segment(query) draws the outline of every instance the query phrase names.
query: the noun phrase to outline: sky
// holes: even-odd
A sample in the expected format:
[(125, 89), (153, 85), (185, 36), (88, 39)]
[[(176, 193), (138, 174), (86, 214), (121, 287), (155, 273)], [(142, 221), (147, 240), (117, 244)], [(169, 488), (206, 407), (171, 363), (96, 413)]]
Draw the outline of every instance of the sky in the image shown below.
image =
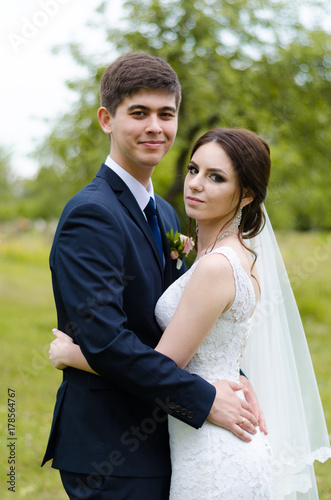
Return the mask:
[[(104, 32), (89, 29), (85, 24), (95, 17), (95, 10), (102, 0), (16, 0), (12, 2), (0, 1), (0, 57), (2, 69), (0, 98), (1, 120), (0, 146), (12, 154), (12, 171), (15, 177), (33, 177), (37, 170), (37, 164), (28, 156), (51, 129), (51, 121), (62, 112), (68, 111), (76, 95), (65, 87), (65, 81), (84, 74), (82, 69), (75, 64), (69, 54), (61, 51), (58, 56), (51, 53), (53, 46), (65, 44), (72, 41), (78, 41), (85, 47), (88, 54), (94, 55), (103, 54)], [(109, 9), (115, 23), (120, 17), (123, 0), (111, 0)], [(108, 54), (109, 61), (100, 60), (100, 65), (110, 63), (117, 55)]]

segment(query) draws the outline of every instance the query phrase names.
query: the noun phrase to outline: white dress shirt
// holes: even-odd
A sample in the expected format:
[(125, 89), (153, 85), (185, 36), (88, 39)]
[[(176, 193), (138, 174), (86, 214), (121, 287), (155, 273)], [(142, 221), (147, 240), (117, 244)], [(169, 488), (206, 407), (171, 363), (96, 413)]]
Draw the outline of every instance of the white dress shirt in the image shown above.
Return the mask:
[(108, 156), (105, 162), (105, 164), (119, 176), (131, 191), (143, 213), (145, 216), (144, 210), (149, 202), (151, 196), (153, 199), (156, 206), (153, 187), (151, 179), (150, 179), (148, 184), (147, 189), (136, 179), (124, 169)]
[[(113, 160), (112, 160), (108, 154), (105, 164), (118, 175), (127, 186), (130, 190), (135, 198), (146, 220), (147, 218), (144, 210), (148, 204), (151, 196), (153, 199), (156, 208), (156, 202), (154, 194), (153, 185), (150, 178), (147, 189), (136, 179), (124, 169), (120, 166)], [(163, 256), (163, 266), (165, 261), (164, 254)]]

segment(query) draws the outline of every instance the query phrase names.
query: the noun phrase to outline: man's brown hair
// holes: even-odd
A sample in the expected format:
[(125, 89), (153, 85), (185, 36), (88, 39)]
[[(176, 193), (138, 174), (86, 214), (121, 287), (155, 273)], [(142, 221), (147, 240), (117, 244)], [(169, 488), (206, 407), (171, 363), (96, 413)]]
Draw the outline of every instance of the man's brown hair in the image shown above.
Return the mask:
[(176, 107), (178, 110), (181, 99), (181, 88), (176, 73), (167, 62), (158, 57), (149, 55), (142, 52), (135, 52), (121, 56), (112, 63), (105, 71), (101, 79), (100, 92), (100, 96), (101, 106), (106, 108), (113, 117), (115, 115), (117, 107), (126, 98), (144, 89), (151, 90), (158, 90), (175, 96)]

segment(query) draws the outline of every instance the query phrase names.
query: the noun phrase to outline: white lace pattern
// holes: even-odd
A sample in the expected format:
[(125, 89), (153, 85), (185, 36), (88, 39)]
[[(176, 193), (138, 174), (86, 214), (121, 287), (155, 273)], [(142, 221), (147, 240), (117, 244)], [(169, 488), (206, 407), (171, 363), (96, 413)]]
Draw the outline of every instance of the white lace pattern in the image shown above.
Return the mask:
[[(264, 435), (258, 432), (250, 443), (245, 443), (230, 432), (206, 421), (200, 429), (196, 430), (174, 418), (169, 417), (169, 426), (172, 469), (170, 500), (200, 500), (223, 499), (272, 500), (272, 452), (268, 442)], [(231, 307), (221, 315), (185, 369), (202, 377), (211, 382), (222, 379), (238, 382), (240, 361), (250, 330), (250, 316), (255, 304), (255, 295), (251, 281), (241, 264), (236, 252), (231, 247), (221, 247), (211, 252), (224, 255), (232, 266), (236, 289), (235, 299)], [(175, 311), (185, 287), (196, 267), (196, 262), (187, 273), (169, 287), (159, 300), (156, 307), (156, 317), (162, 329), (166, 328)], [(237, 396), (244, 398), (243, 393), (239, 392)]]

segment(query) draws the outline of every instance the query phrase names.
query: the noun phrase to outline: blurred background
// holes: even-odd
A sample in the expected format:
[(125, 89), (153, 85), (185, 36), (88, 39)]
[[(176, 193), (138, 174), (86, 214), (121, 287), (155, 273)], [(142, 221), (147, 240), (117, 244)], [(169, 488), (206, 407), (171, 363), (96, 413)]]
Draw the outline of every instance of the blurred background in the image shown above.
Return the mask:
[[(8, 434), (7, 389), (16, 390), (17, 455), (16, 498), (65, 499), (57, 473), (48, 466), (39, 467), (48, 436), (55, 397), (61, 374), (51, 367), (47, 354), (56, 320), (48, 264), (48, 255), (57, 221), (66, 201), (93, 178), (108, 153), (109, 143), (99, 126), (96, 114), (99, 104), (99, 81), (104, 70), (119, 54), (140, 50), (166, 59), (178, 74), (183, 93), (176, 144), (153, 174), (154, 189), (177, 208), (184, 230), (188, 226), (182, 207), (182, 188), (190, 147), (199, 135), (215, 126), (244, 127), (258, 133), (270, 144), (273, 164), (267, 208), (278, 238), (305, 328), (329, 429), (331, 425), (330, 301), (331, 295), (331, 146), (331, 4), (326, 0), (199, 0), (91, 1), (84, 3), (77, 0), (20, 1), (0, 3), (2, 77), (0, 102), (2, 117), (0, 144), (0, 358), (2, 374), (0, 392), (0, 480), (1, 498), (11, 498), (12, 492), (7, 490), (8, 456), (6, 445)], [(331, 499), (331, 464), (315, 466), (321, 499)]]

